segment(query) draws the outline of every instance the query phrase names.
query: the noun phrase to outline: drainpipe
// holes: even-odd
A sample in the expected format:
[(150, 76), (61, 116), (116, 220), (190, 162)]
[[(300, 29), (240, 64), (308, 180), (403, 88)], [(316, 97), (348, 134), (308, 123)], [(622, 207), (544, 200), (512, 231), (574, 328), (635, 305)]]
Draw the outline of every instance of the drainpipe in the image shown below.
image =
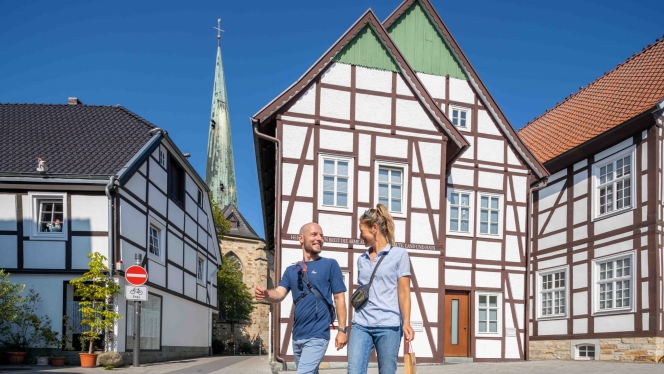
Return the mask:
[(109, 272), (108, 277), (112, 280), (115, 266), (114, 261), (114, 256), (113, 239), (114, 235), (113, 224), (114, 223), (113, 216), (114, 218), (113, 211), (114, 213), (113, 199), (110, 192), (114, 189), (117, 182), (117, 176), (110, 176), (108, 184), (105, 187), (105, 193), (108, 199), (108, 243), (109, 265)]
[(543, 178), (540, 185), (533, 188), (531, 184), (530, 190), (527, 196), (526, 232), (529, 233), (526, 243), (526, 283), (525, 297), (527, 301), (525, 311), (525, 318), (524, 325), (525, 323), (524, 346), (524, 361), (529, 361), (530, 322), (529, 324), (530, 315), (530, 306), (531, 302), (530, 297), (531, 276), (530, 272), (531, 262), (531, 248), (533, 236), (531, 232), (532, 212), (532, 194), (547, 187), (548, 178)]
[[(274, 240), (275, 258), (275, 269), (280, 269), (281, 263), (280, 253), (277, 250), (277, 245), (280, 245), (281, 241), (281, 214), (280, 210), (281, 204), (278, 203), (278, 199), (281, 195), (281, 161), (282, 163), (281, 143), (279, 139), (263, 134), (258, 131), (258, 121), (252, 119), (253, 130), (255, 135), (268, 141), (275, 143), (276, 164), (275, 165), (275, 198), (274, 202), (275, 208)], [(283, 370), (287, 369), (286, 360), (279, 355), (280, 341), (279, 343), (280, 335), (275, 333), (273, 336), (274, 357), (276, 361), (282, 364)], [(274, 307), (275, 330), (280, 327), (279, 318), (280, 320), (280, 315), (279, 308)], [(275, 278), (279, 275), (275, 273)]]

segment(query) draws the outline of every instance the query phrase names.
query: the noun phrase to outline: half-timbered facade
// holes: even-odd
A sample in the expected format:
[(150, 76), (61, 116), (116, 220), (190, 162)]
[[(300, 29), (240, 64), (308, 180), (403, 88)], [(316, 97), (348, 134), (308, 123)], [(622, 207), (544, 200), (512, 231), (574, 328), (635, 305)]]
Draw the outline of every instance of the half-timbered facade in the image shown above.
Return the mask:
[(658, 361), (664, 354), (664, 333), (662, 325), (662, 134), (664, 99), (664, 42), (659, 41), (621, 64), (530, 123), (519, 132), (522, 138), (552, 174), (547, 183), (533, 192), (532, 215), (532, 247), (530, 289), (530, 322), (532, 326), (529, 346), (531, 359), (562, 359), (630, 361)]
[[(275, 248), (275, 275), (278, 279), (285, 268), (302, 257), (296, 235), (303, 224), (314, 220), (322, 226), (326, 239), (324, 256), (335, 258), (341, 266), (350, 295), (357, 287), (356, 260), (366, 249), (359, 237), (357, 221), (364, 210), (383, 202), (394, 217), (398, 244), (408, 249), (411, 258), (412, 302), (411, 322), (418, 338), (412, 343), (421, 363), (460, 360), (523, 360), (527, 333), (526, 284), (527, 207), (530, 184), (549, 174), (522, 143), (430, 3), (425, 0), (406, 0), (383, 24), (368, 10), (302, 77), (252, 118), (268, 245)], [(275, 309), (273, 346), (276, 361), (292, 362), (292, 303), (285, 302)], [(346, 351), (329, 347), (324, 362), (346, 362)]]
[[(124, 269), (134, 264), (134, 254), (142, 254), (142, 264), (148, 271), (149, 300), (142, 303), (141, 336), (142, 362), (209, 355), (212, 312), (217, 309), (216, 271), (221, 259), (213, 222), (207, 187), (166, 133), (121, 106), (88, 106), (70, 98), (70, 105), (0, 104), (0, 127), (6, 154), (0, 161), (0, 267), (11, 273), (11, 280), (34, 288), (44, 298), (39, 310), (58, 323), (64, 314), (71, 318), (75, 337), (80, 333), (78, 302), (69, 281), (87, 271), (89, 253), (98, 252), (107, 257), (113, 278), (124, 288)], [(126, 303), (123, 295), (117, 298), (117, 310), (123, 317), (116, 325), (111, 349), (121, 352), (132, 351), (134, 342), (132, 322), (133, 303)], [(36, 170), (38, 156), (47, 162), (42, 173)], [(53, 328), (61, 333), (65, 328), (57, 323)]]

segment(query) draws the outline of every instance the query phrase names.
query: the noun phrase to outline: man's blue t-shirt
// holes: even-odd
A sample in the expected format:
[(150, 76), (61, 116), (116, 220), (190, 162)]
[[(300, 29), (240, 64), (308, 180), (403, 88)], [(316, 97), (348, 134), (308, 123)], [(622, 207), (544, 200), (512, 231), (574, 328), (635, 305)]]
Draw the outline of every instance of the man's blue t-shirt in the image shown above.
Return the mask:
[[(295, 306), (294, 317), (293, 340), (298, 340), (314, 338), (330, 340), (330, 317), (327, 305), (311, 292), (298, 301)], [(341, 270), (336, 260), (320, 257), (317, 260), (306, 262), (309, 283), (317, 289), (329, 303), (333, 306), (332, 294), (346, 291)], [(285, 271), (279, 285), (292, 292), (293, 302), (308, 289), (305, 283), (299, 281), (296, 265), (291, 265)]]

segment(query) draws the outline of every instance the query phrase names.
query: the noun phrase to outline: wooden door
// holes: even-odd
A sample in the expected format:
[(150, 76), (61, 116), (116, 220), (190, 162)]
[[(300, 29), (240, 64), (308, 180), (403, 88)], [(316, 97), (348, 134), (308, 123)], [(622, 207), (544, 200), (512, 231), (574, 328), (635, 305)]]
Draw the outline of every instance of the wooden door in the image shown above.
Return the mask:
[(444, 332), (444, 357), (468, 357), (469, 349), (469, 335), (470, 331), (469, 320), (469, 297), (468, 293), (462, 293), (447, 291), (445, 297)]

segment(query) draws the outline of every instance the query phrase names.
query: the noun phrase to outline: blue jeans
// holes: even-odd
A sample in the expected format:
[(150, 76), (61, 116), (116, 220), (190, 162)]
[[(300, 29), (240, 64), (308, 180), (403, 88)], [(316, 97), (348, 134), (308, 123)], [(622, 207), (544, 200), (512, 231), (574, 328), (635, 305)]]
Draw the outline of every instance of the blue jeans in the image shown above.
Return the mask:
[(401, 341), (403, 334), (401, 326), (389, 327), (367, 327), (353, 323), (350, 332), (348, 348), (348, 374), (366, 374), (371, 353), (375, 346), (378, 360), (379, 374), (395, 374), (397, 367), (397, 358)]
[(317, 374), (319, 365), (322, 360), (327, 349), (328, 348), (329, 340), (317, 338), (310, 338), (312, 339), (293, 340), (293, 350), (295, 361), (297, 368), (297, 374)]

